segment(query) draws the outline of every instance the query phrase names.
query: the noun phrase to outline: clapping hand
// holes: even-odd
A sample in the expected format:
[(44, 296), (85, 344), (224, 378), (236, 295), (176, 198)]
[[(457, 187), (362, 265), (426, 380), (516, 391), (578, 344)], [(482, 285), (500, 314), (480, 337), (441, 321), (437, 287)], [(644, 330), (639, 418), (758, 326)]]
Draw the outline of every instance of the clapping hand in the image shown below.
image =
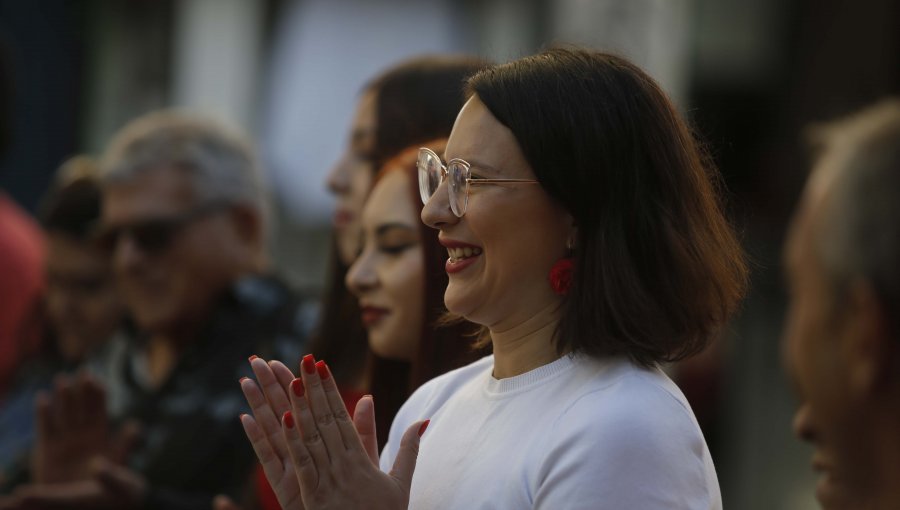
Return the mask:
[(277, 361), (267, 363), (259, 358), (251, 359), (251, 365), (258, 380), (242, 379), (241, 387), (253, 411), (253, 416), (245, 415), (240, 419), (283, 510), (300, 510), (372, 508), (398, 509), (407, 508), (410, 484), (415, 466), (420, 436), (427, 424), (423, 422), (414, 423), (403, 436), (397, 457), (390, 475), (379, 470), (374, 421), (374, 406), (370, 396), (361, 399), (351, 420), (328, 368), (322, 361), (316, 363), (310, 354), (303, 359), (300, 378), (295, 378), (289, 369)]
[(83, 373), (75, 377), (58, 376), (55, 380), (52, 395), (42, 394), (37, 397), (36, 412), (37, 436), (31, 459), (32, 476), (35, 482), (43, 484), (84, 480), (91, 477), (90, 465), (96, 457), (103, 457), (117, 464), (123, 464), (138, 435), (138, 427), (132, 423), (126, 424), (115, 438), (111, 438), (104, 386), (88, 375)]
[(13, 495), (0, 498), (0, 509), (120, 509), (138, 507), (146, 489), (146, 482), (141, 476), (122, 465), (138, 436), (138, 427), (134, 423), (126, 424), (115, 438), (111, 438), (105, 391), (101, 384), (88, 375), (80, 374), (74, 378), (57, 376), (52, 394), (43, 394), (38, 397), (36, 407), (37, 436), (31, 459), (33, 483), (17, 488)]

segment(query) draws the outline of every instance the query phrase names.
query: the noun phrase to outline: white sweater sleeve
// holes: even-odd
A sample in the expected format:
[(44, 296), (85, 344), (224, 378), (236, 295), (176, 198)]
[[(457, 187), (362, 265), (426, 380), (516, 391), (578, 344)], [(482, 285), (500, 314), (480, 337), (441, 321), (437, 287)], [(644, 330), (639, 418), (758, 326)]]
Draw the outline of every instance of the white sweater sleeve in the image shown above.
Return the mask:
[(562, 415), (548, 440), (538, 477), (534, 503), (535, 509), (614, 509), (621, 510), (688, 509), (707, 510), (721, 508), (720, 495), (711, 462), (706, 454), (705, 444), (691, 413), (681, 402), (661, 388), (629, 394), (621, 391), (597, 391), (586, 395), (577, 401)]

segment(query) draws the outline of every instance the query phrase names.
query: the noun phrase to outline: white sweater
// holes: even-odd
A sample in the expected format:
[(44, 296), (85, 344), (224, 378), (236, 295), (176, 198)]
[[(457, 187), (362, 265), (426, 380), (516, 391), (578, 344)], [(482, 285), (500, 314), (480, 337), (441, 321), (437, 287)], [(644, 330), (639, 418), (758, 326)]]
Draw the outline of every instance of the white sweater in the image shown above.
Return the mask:
[(605, 509), (624, 510), (721, 509), (721, 498), (714, 467), (701, 432), (686, 399), (674, 383), (659, 370), (643, 369), (622, 358), (600, 360), (581, 355), (564, 357), (519, 376), (498, 380), (492, 377), (493, 359), (492, 355), (430, 381), (417, 390), (397, 413), (381, 458), (382, 470), (389, 471), (396, 455), (400, 438), (408, 426), (420, 419), (432, 419), (422, 439), (411, 489), (409, 509)]

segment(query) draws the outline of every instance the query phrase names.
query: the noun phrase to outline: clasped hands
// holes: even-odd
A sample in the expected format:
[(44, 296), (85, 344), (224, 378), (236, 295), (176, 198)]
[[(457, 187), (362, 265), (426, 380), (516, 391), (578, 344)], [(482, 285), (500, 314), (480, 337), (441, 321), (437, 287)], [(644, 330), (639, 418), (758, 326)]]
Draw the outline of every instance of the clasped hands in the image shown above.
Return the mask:
[(40, 394), (36, 401), (36, 438), (31, 457), (31, 484), (18, 487), (12, 495), (0, 497), (0, 510), (17, 510), (49, 508), (93, 509), (108, 508), (126, 508), (139, 505), (146, 485), (142, 477), (122, 465), (138, 436), (138, 427), (134, 424), (127, 424), (112, 439), (107, 411), (105, 390), (101, 384), (84, 373), (72, 378), (64, 376), (57, 377), (51, 394)]
[(428, 423), (419, 421), (411, 425), (403, 435), (397, 457), (390, 474), (382, 472), (379, 467), (373, 403), (371, 395), (361, 399), (351, 420), (327, 365), (308, 354), (301, 362), (301, 376), (297, 379), (283, 363), (252, 357), (250, 363), (257, 380), (241, 379), (241, 387), (254, 415), (241, 415), (241, 422), (283, 510), (356, 509), (406, 509), (408, 502), (410, 485), (416, 462), (420, 437)]

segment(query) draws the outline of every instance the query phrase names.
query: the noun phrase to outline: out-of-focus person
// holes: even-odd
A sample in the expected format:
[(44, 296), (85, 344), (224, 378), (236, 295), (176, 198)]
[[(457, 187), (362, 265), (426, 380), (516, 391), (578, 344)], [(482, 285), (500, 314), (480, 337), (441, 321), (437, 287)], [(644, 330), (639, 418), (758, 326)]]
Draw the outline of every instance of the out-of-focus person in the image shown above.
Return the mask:
[(784, 337), (786, 366), (794, 382), (800, 402), (794, 421), (795, 434), (814, 445), (813, 469), (822, 474), (815, 495), (825, 509), (900, 509), (900, 263), (900, 100), (892, 99), (878, 104), (841, 121), (814, 130), (814, 138), (823, 149), (809, 179), (789, 234), (785, 255), (791, 297)]
[[(416, 164), (420, 147), (416, 144), (386, 163), (376, 177), (376, 182), (362, 212), (362, 247), (359, 255), (347, 274), (346, 285), (359, 300), (362, 315), (373, 357), (368, 384), (371, 394), (380, 404), (375, 406), (376, 426), (380, 446), (386, 442), (391, 423), (399, 408), (419, 386), (439, 375), (474, 361), (486, 353), (459, 339), (477, 336), (481, 328), (462, 319), (457, 321), (447, 320), (443, 297), (448, 281), (445, 269), (446, 249), (439, 244), (437, 232), (419, 220), (423, 204), (419, 196), (419, 182)], [(422, 144), (442, 152), (446, 144), (446, 138)]]
[[(425, 226), (419, 219), (422, 207), (416, 164), (419, 148), (416, 144), (388, 161), (374, 178), (376, 182), (361, 213), (362, 244), (360, 253), (347, 273), (346, 285), (359, 300), (363, 321), (372, 353), (367, 383), (372, 393), (361, 398), (357, 404), (361, 415), (371, 415), (374, 409), (374, 421), (360, 426), (374, 452), (386, 439), (392, 420), (402, 404), (418, 387), (435, 377), (473, 361), (485, 353), (459, 339), (478, 335), (479, 327), (464, 320), (448, 321), (442, 297), (447, 285), (444, 249), (439, 243), (436, 231)], [(258, 359), (250, 361), (258, 381), (242, 381), (241, 386), (254, 410), (265, 409), (265, 402), (279, 403), (276, 412), (261, 422), (272, 448), (285, 449), (277, 415), (289, 411), (288, 387), (277, 382), (290, 382), (294, 376), (284, 364)], [(276, 493), (282, 507), (289, 508), (298, 485), (278, 461), (262, 464), (270, 479), (277, 480)], [(428, 146), (443, 150), (446, 139), (427, 141)], [(231, 509), (223, 500), (217, 508), (221, 510)]]
[(124, 310), (115, 287), (107, 253), (94, 243), (93, 233), (100, 218), (101, 192), (96, 163), (86, 156), (77, 156), (64, 163), (58, 171), (53, 185), (43, 200), (39, 215), (46, 239), (45, 279), (46, 283), (41, 314), (44, 320), (43, 337), (39, 351), (30, 359), (20, 361), (14, 384), (0, 404), (0, 465), (5, 478), (12, 483), (34, 439), (34, 400), (38, 392), (50, 388), (55, 374), (86, 370), (102, 381), (108, 378), (109, 360), (113, 349), (121, 346), (121, 338), (115, 336), (123, 327)]
[(44, 238), (37, 223), (0, 188), (0, 304), (0, 389), (0, 399), (4, 396), (17, 370), (18, 362), (27, 357), (37, 349), (40, 335), (38, 324), (38, 310), (43, 283)]
[[(320, 358), (328, 359), (335, 378), (348, 406), (352, 410), (356, 400), (369, 391), (367, 335), (362, 323), (356, 297), (349, 293), (345, 285), (346, 272), (360, 251), (361, 213), (376, 173), (390, 159), (409, 146), (447, 136), (464, 101), (461, 85), (464, 79), (486, 65), (485, 61), (471, 56), (425, 55), (403, 61), (382, 72), (363, 87), (349, 131), (346, 151), (331, 169), (327, 178), (327, 187), (336, 197), (333, 244), (319, 322), (310, 351)], [(404, 367), (398, 364), (397, 371), (405, 371)]]
[[(123, 402), (112, 421), (136, 420), (141, 436), (127, 452), (112, 442), (114, 424), (87, 412), (97, 385), (81, 383), (59, 389), (38, 405), (38, 442), (32, 462), (33, 483), (19, 488), (5, 504), (12, 508), (51, 504), (66, 508), (122, 508), (209, 509), (215, 494), (225, 493), (242, 501), (254, 462), (237, 417), (248, 409), (235, 381), (249, 373), (245, 360), (253, 354), (294, 356), (305, 344), (307, 306), (270, 272), (266, 251), (269, 203), (254, 151), (244, 136), (222, 124), (185, 113), (166, 111), (147, 114), (124, 127), (112, 140), (102, 160), (103, 204), (98, 240), (110, 253), (116, 282), (138, 332), (113, 362), (113, 379), (107, 384), (121, 387)], [(89, 418), (73, 424), (59, 418), (72, 409)]]

